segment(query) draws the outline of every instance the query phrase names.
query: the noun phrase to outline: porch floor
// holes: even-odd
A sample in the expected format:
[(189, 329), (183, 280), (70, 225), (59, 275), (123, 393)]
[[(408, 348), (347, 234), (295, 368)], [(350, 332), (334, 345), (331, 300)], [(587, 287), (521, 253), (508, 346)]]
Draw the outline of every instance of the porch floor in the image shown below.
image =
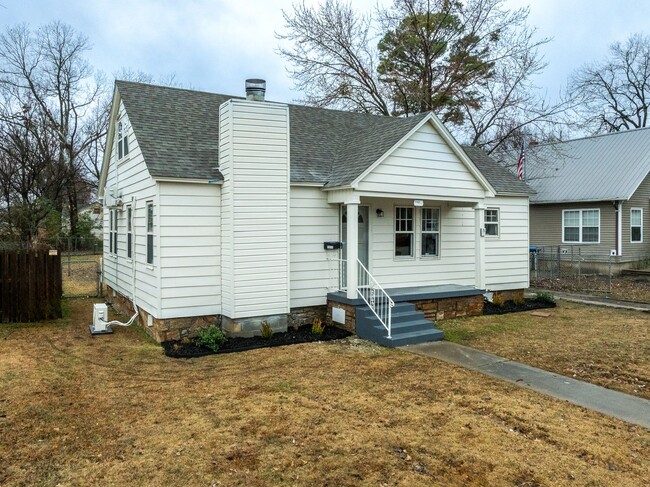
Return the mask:
[[(470, 286), (451, 284), (444, 284), (442, 285), (436, 285), (416, 286), (396, 288), (386, 288), (385, 290), (394, 302), (408, 302), (414, 300), (439, 299), (458, 297), (473, 296), (482, 294), (486, 291)], [(345, 291), (329, 292), (326, 299), (336, 302), (353, 305), (359, 305), (364, 304), (362, 298), (351, 299), (347, 298)]]

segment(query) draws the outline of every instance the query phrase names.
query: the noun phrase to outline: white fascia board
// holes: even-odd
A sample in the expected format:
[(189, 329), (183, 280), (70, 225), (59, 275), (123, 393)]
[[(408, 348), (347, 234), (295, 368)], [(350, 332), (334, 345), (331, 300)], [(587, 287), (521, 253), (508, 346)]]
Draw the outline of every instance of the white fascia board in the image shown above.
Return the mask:
[(353, 193), (361, 197), (379, 198), (388, 199), (404, 199), (408, 200), (411, 199), (415, 200), (436, 201), (466, 203), (473, 205), (476, 204), (480, 204), (484, 202), (484, 198), (451, 197), (443, 197), (437, 198), (430, 195), (425, 195), (413, 193), (401, 193), (383, 192), (361, 191), (356, 191)]
[(363, 179), (388, 157), (409, 138), (426, 123), (431, 123), (451, 149), (459, 158), (475, 178), (484, 188), (486, 192), (486, 197), (492, 197), (496, 194), (495, 190), (465, 153), (457, 142), (445, 127), (433, 113), (429, 113), (428, 115), (392, 147), (351, 183), (352, 188), (357, 188), (359, 183)]
[(180, 183), (203, 184), (215, 184), (219, 185), (223, 184), (223, 180), (205, 179), (179, 178), (166, 177), (154, 177), (153, 179), (157, 182), (167, 182)]
[(327, 190), (327, 189), (322, 187), (325, 186), (321, 183), (298, 182), (292, 182), (291, 181), (290, 186), (299, 187), (310, 187), (323, 188), (323, 190)]
[(105, 186), (108, 173), (108, 168), (111, 158), (115, 127), (121, 101), (116, 85), (114, 91), (110, 114), (109, 115), (109, 122), (107, 130), (107, 137), (104, 154), (103, 155), (102, 167), (98, 184), (98, 198), (103, 199)]

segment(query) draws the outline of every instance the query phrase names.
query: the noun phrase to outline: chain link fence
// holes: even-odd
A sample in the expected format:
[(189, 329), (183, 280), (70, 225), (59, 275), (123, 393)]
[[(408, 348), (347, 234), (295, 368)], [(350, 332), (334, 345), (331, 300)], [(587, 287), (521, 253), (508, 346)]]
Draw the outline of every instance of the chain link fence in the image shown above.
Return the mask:
[(76, 255), (69, 253), (61, 256), (63, 293), (64, 297), (100, 297), (102, 294), (101, 279), (101, 255)]

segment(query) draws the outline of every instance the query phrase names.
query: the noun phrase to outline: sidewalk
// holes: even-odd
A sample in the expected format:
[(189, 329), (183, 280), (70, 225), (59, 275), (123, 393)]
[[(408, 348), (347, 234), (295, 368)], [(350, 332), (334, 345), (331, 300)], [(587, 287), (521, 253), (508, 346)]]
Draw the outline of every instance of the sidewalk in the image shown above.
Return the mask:
[(402, 349), (413, 353), (438, 359), (492, 376), (541, 393), (633, 423), (650, 429), (650, 401), (536, 368), (464, 346), (444, 341), (401, 347)]
[(528, 291), (533, 294), (537, 292), (550, 292), (555, 298), (567, 301), (585, 304), (622, 309), (626, 309), (638, 311), (650, 312), (650, 304), (616, 300), (608, 298), (582, 294), (562, 292), (563, 291), (553, 291), (542, 289), (529, 289)]

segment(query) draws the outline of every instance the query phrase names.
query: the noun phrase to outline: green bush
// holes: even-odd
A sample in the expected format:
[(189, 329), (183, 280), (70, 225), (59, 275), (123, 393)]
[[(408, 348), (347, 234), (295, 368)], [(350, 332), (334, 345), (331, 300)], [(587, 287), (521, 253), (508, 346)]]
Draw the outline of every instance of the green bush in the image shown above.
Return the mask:
[(552, 293), (548, 292), (537, 292), (536, 295), (536, 300), (549, 303), (555, 303), (555, 299)]
[(216, 352), (220, 347), (226, 340), (226, 338), (222, 330), (217, 326), (213, 324), (206, 328), (199, 329), (197, 333), (197, 344), (204, 346)]

